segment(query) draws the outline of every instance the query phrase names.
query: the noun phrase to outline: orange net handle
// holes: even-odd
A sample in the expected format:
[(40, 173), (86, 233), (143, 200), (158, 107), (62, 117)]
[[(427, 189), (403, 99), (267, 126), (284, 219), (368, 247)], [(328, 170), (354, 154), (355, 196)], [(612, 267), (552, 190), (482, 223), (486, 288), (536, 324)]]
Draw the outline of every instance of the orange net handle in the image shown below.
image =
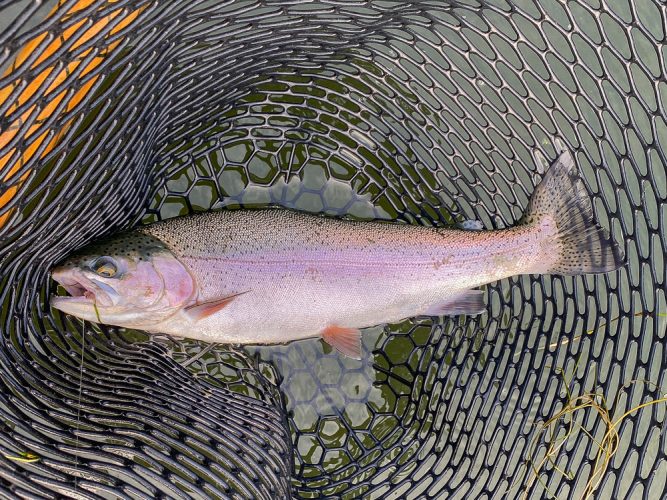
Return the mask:
[[(97, 47), (88, 49), (64, 59), (71, 61), (67, 64), (56, 61), (39, 73), (30, 82), (20, 78), (0, 88), (0, 104), (11, 98), (13, 102), (4, 113), (10, 124), (6, 129), (0, 131), (0, 149), (15, 141), (16, 146), (0, 157), (0, 172), (7, 171), (3, 175), (3, 182), (12, 184), (0, 194), (0, 211), (12, 200), (30, 173), (26, 171), (16, 178), (18, 171), (39, 152), (40, 159), (54, 148), (73, 123), (73, 119), (68, 120), (57, 132), (42, 125), (55, 112), (66, 115), (77, 106), (95, 84), (100, 75), (85, 78), (108, 57), (123, 39), (117, 38), (102, 48)], [(29, 69), (36, 68), (58, 50), (73, 54), (85, 43), (105, 30), (109, 31), (103, 38), (108, 39), (135, 21), (143, 7), (132, 10), (123, 7), (112, 11), (97, 20), (87, 19), (74, 23), (58, 36), (46, 31), (27, 42), (18, 52), (13, 63), (2, 76), (8, 76), (20, 69), (25, 70), (22, 66), (30, 64)], [(57, 16), (63, 21), (73, 14), (94, 4), (98, 0), (79, 0), (71, 8), (64, 10), (61, 2), (49, 13), (49, 17)], [(37, 94), (44, 95), (39, 104), (32, 105), (18, 116), (13, 116), (21, 106), (33, 98)], [(79, 86), (75, 85), (61, 86), (63, 82), (78, 70), (78, 80), (86, 80)], [(5, 226), (11, 214), (11, 210), (0, 215), (0, 227)], [(109, 9), (117, 0), (107, 0), (98, 9)], [(38, 50), (39, 54), (32, 62), (28, 62)], [(92, 50), (97, 53), (91, 58)]]

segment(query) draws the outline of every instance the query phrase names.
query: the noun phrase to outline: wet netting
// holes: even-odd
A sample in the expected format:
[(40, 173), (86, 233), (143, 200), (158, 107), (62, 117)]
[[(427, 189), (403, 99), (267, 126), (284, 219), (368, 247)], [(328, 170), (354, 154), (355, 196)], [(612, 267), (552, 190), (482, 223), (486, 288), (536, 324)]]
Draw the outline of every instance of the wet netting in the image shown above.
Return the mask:
[[(667, 493), (665, 299), (667, 106), (667, 6), (659, 0), (594, 0), (386, 1), (382, 0), (52, 1), (0, 0), (0, 493), (3, 498), (69, 497), (84, 498), (548, 498), (663, 498)], [(363, 361), (343, 358), (316, 339), (273, 347), (245, 348), (198, 343), (83, 323), (49, 308), (48, 296), (56, 291), (47, 270), (69, 252), (102, 235), (135, 225), (196, 211), (277, 205), (337, 216), (389, 219), (411, 224), (450, 225), (473, 219), (489, 230), (515, 224), (546, 166), (564, 146), (573, 152), (599, 221), (624, 248), (628, 265), (609, 275), (521, 277), (486, 286), (488, 311), (478, 317), (420, 318), (365, 330)]]

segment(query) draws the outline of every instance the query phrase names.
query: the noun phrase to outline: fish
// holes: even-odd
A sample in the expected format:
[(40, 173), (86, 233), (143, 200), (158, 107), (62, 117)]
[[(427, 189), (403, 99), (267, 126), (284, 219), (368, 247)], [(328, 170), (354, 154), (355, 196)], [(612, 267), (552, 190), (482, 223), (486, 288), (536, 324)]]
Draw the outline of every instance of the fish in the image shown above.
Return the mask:
[(595, 220), (590, 197), (579, 176), (572, 154), (566, 150), (550, 165), (532, 195), (522, 218), (512, 227), (496, 230), (476, 230), (412, 225), (386, 221), (362, 221), (311, 214), (280, 208), (225, 210), (168, 219), (114, 235), (81, 249), (52, 270), (51, 276), (69, 294), (50, 297), (51, 307), (87, 321), (210, 342), (236, 344), (279, 344), (318, 336), (346, 356), (361, 360), (361, 329), (423, 316), (475, 315), (485, 312), (485, 293), (480, 287), (511, 276), (548, 274), (571, 275), (612, 272), (625, 264), (622, 249)]

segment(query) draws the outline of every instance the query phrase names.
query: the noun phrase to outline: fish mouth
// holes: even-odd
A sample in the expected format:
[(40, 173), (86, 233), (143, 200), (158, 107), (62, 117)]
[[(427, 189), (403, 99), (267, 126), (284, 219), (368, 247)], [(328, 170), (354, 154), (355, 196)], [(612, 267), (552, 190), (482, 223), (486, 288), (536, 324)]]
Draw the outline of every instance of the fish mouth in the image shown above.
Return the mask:
[(70, 294), (71, 298), (78, 298), (82, 297), (87, 300), (93, 302), (95, 301), (95, 293), (84, 286), (78, 282), (66, 282), (64, 281), (59, 284)]
[(118, 299), (118, 295), (113, 288), (98, 280), (88, 278), (81, 273), (74, 270), (58, 268), (52, 271), (52, 277), (58, 284), (62, 286), (69, 295), (68, 296), (58, 295), (51, 296), (51, 302), (52, 306), (65, 312), (73, 313), (73, 307), (80, 310), (82, 306), (96, 306), (107, 307), (114, 306)]

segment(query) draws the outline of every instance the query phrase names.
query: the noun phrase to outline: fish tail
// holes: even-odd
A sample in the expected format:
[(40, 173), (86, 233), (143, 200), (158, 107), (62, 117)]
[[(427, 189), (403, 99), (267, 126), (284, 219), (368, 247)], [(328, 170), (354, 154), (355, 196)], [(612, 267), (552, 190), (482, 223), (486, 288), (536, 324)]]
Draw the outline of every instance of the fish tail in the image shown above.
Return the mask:
[(577, 173), (577, 169), (572, 154), (565, 150), (549, 168), (534, 192), (521, 222), (534, 225), (550, 240), (544, 246), (550, 253), (553, 248), (552, 259), (547, 255), (533, 272), (554, 274), (571, 275), (590, 273), (602, 273), (615, 270), (624, 264), (624, 255), (620, 248), (612, 239), (607, 231), (595, 223), (590, 197)]

